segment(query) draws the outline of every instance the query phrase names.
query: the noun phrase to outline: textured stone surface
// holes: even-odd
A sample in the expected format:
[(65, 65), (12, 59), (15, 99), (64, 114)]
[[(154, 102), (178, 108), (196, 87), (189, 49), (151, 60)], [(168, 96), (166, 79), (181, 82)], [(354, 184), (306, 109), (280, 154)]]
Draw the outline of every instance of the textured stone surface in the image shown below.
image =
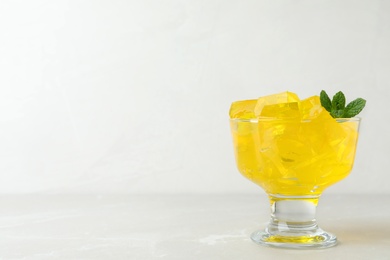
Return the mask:
[(265, 227), (269, 217), (269, 204), (265, 194), (251, 195), (117, 195), (65, 195), (3, 195), (0, 202), (0, 259), (17, 260), (80, 259), (127, 259), (138, 260), (161, 259), (177, 260), (182, 259), (222, 259), (226, 260), (249, 259), (341, 259), (390, 259), (390, 223), (389, 196), (335, 195), (324, 194), (320, 201), (317, 211), (317, 219), (322, 228), (337, 235), (340, 243), (336, 247), (327, 249), (302, 251), (273, 249), (256, 245), (248, 237), (255, 230)]

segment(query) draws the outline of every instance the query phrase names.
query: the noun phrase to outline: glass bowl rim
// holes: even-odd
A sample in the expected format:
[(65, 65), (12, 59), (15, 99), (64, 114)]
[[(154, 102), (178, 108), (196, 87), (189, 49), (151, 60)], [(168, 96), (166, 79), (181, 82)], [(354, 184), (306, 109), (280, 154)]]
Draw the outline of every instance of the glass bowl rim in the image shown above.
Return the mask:
[[(230, 121), (233, 122), (246, 122), (257, 123), (260, 121), (264, 122), (271, 121), (295, 121), (295, 118), (284, 118), (264, 117), (260, 117), (258, 118), (249, 119), (235, 118), (230, 118)], [(362, 118), (358, 117), (353, 117), (351, 118), (335, 118), (336, 121), (340, 123), (345, 122), (360, 122)], [(310, 122), (315, 120), (315, 118), (313, 119), (303, 119), (299, 121), (301, 122)]]

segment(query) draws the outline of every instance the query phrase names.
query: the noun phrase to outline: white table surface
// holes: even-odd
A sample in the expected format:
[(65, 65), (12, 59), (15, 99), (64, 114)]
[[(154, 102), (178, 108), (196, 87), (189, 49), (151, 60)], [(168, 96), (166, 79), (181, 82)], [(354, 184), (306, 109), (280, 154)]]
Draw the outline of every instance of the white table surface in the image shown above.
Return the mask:
[(122, 195), (2, 195), (0, 202), (0, 259), (21, 259), (25, 260), (40, 259), (228, 259), (390, 259), (390, 196), (372, 195), (322, 195), (317, 213), (317, 219), (322, 228), (337, 235), (340, 242), (336, 247), (318, 250), (287, 250), (264, 247), (254, 243), (248, 238), (251, 232), (266, 225), (269, 217), (268, 201), (265, 194), (256, 195)]

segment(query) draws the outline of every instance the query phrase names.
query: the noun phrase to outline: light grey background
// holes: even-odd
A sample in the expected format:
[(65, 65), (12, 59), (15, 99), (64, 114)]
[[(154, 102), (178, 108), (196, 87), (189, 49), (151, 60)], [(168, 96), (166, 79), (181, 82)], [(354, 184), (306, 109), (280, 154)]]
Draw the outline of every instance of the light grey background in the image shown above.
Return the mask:
[(233, 100), (248, 99), (288, 90), (296, 93), (302, 98), (318, 94), (322, 88), (332, 94), (342, 89), (349, 100), (359, 97), (367, 98), (367, 107), (362, 114), (361, 134), (354, 170), (348, 178), (329, 189), (329, 193), (389, 193), (390, 146), (388, 113), (390, 88), (390, 1), (369, 0), (319, 1), (210, 0), (206, 1), (173, 0), (121, 1), (24, 1), (0, 1), (0, 193), (59, 192), (118, 192), (141, 193), (160, 192), (219, 193), (240, 192), (259, 193), (260, 189), (242, 177), (235, 168), (228, 118), (229, 105)]

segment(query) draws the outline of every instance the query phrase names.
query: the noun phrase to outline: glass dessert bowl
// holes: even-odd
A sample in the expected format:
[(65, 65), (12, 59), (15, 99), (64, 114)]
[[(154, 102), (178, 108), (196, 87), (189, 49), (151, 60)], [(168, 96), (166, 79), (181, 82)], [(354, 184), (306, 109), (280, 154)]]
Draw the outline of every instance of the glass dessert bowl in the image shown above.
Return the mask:
[(290, 102), (287, 95), (284, 103), (277, 99), (277, 107), (274, 104), (263, 106), (262, 111), (271, 111), (279, 117), (260, 116), (254, 119), (250, 112), (255, 110), (254, 103), (248, 106), (248, 102), (239, 104), (240, 109), (232, 112), (240, 111), (240, 118), (231, 118), (230, 123), (236, 161), (239, 172), (253, 182), (262, 187), (269, 197), (271, 208), (271, 219), (265, 230), (255, 231), (250, 238), (257, 243), (268, 246), (290, 248), (324, 248), (336, 245), (338, 239), (334, 235), (326, 232), (318, 227), (315, 217), (316, 209), (319, 198), (326, 188), (346, 177), (351, 171), (353, 166), (357, 143), (360, 118), (333, 118), (320, 105), (318, 97), (313, 97), (308, 101)]

